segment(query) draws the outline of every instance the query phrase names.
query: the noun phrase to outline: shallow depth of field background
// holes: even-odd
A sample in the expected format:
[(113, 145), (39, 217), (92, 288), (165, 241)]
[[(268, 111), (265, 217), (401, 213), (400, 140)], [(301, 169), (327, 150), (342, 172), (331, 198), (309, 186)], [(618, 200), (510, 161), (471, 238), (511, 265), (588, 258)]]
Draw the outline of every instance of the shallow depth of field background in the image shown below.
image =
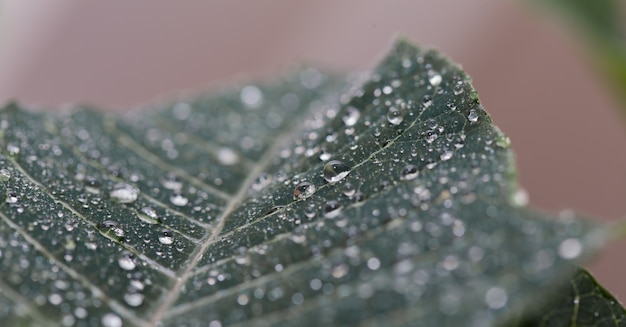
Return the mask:
[[(115, 110), (135, 107), (184, 90), (201, 91), (236, 82), (270, 78), (300, 63), (347, 71), (373, 68), (389, 48), (394, 35), (401, 34), (423, 45), (435, 46), (462, 65), (472, 77), (484, 105), (496, 123), (511, 139), (517, 159), (521, 184), (529, 192), (532, 206), (554, 213), (565, 208), (572, 208), (599, 220), (612, 221), (626, 218), (626, 117), (619, 112), (620, 103), (607, 82), (591, 65), (590, 55), (579, 36), (560, 21), (522, 2), (478, 0), (464, 1), (439, 0), (419, 1), (202, 1), (135, 0), (131, 1), (31, 0), (0, 0), (0, 102), (15, 98), (24, 104), (55, 107), (71, 102), (84, 102)], [(587, 266), (603, 285), (626, 302), (626, 241), (612, 245)]]

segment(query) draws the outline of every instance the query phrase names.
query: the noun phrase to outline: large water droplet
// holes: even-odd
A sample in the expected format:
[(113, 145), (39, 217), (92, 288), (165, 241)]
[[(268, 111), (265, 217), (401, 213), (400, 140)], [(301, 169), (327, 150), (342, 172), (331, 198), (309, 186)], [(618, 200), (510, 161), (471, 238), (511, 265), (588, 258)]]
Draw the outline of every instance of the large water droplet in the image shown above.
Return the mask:
[(333, 218), (338, 216), (341, 212), (342, 207), (340, 203), (337, 201), (332, 200), (327, 202), (325, 207), (324, 209), (324, 213), (325, 217), (329, 218)]
[(338, 160), (332, 160), (324, 165), (323, 170), (323, 176), (326, 181), (330, 183), (334, 183), (339, 181), (343, 179), (348, 175), (350, 171), (350, 167), (343, 162)]
[(122, 242), (125, 237), (125, 233), (123, 229), (119, 225), (117, 222), (111, 220), (107, 220), (97, 225), (100, 229), (100, 233), (104, 236), (110, 239), (118, 242)]
[(131, 252), (127, 251), (123, 251), (121, 255), (118, 259), (118, 263), (120, 267), (121, 268), (125, 270), (131, 270), (135, 269), (136, 265), (135, 261), (134, 256)]
[(394, 125), (398, 125), (402, 122), (404, 118), (402, 113), (400, 109), (394, 107), (390, 107), (388, 112), (387, 117), (388, 122)]
[(174, 193), (169, 198), (171, 203), (176, 206), (184, 206), (188, 204), (189, 200), (189, 199), (179, 193)]
[(401, 179), (406, 180), (412, 180), (418, 177), (419, 173), (417, 166), (410, 164), (406, 166), (402, 169), (401, 175)]
[(344, 116), (343, 114), (342, 119), (345, 125), (349, 127), (355, 125), (357, 122), (360, 116), (360, 111), (356, 108), (352, 106), (348, 106), (345, 111)]
[(119, 183), (114, 185), (109, 194), (110, 198), (113, 202), (122, 203), (131, 203), (137, 200), (139, 194), (139, 190), (133, 186), (125, 183)]
[(159, 242), (166, 245), (169, 245), (173, 243), (173, 232), (167, 229), (162, 229), (158, 238)]
[(296, 187), (294, 191), (294, 196), (298, 199), (304, 199), (314, 194), (316, 190), (316, 186), (309, 182), (305, 181), (300, 183), (296, 186)]

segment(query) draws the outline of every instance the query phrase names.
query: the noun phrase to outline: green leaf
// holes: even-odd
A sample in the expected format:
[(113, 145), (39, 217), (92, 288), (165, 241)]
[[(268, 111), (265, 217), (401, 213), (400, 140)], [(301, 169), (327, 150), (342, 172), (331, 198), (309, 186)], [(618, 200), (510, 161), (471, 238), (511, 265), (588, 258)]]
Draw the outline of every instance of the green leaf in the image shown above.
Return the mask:
[(522, 315), (516, 326), (587, 326), (626, 326), (626, 311), (612, 295), (596, 282), (591, 274), (583, 269), (578, 269), (576, 273), (571, 279), (560, 282), (555, 293), (548, 301), (526, 315)]
[(181, 101), (125, 115), (113, 115), (83, 108), (67, 113), (35, 113), (11, 104), (0, 112), (0, 185), (5, 200), (0, 210), (0, 318), (10, 326), (32, 325), (121, 326), (201, 326), (365, 325), (484, 326), (501, 321), (555, 290), (554, 284), (571, 276), (573, 265), (605, 242), (605, 229), (567, 213), (554, 220), (527, 207), (516, 184), (514, 164), (508, 138), (493, 125), (464, 71), (438, 53), (400, 41), (363, 85), (356, 77), (345, 80), (308, 68), (277, 84), (253, 85), (188, 102)]

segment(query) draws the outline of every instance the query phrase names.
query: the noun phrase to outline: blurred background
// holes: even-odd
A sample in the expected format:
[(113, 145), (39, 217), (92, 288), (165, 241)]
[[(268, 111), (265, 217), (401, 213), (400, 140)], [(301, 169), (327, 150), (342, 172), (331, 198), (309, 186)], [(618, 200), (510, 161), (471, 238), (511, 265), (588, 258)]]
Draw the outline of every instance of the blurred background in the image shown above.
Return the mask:
[[(296, 64), (310, 64), (324, 68), (348, 71), (373, 68), (389, 48), (394, 35), (401, 34), (422, 45), (436, 47), (461, 64), (473, 78), (483, 103), (497, 124), (511, 139), (516, 154), (521, 184), (528, 191), (532, 206), (554, 213), (569, 207), (601, 221), (626, 220), (626, 118), (618, 95), (608, 79), (598, 71), (580, 31), (527, 2), (478, 0), (382, 1), (204, 1), (130, 0), (126, 1), (44, 0), (5, 0), (0, 2), (0, 102), (16, 99), (25, 104), (51, 107), (73, 102), (84, 102), (115, 110), (129, 109), (182, 90), (201, 91), (240, 81), (273, 77)], [(603, 285), (626, 302), (626, 242), (616, 242), (587, 266)]]

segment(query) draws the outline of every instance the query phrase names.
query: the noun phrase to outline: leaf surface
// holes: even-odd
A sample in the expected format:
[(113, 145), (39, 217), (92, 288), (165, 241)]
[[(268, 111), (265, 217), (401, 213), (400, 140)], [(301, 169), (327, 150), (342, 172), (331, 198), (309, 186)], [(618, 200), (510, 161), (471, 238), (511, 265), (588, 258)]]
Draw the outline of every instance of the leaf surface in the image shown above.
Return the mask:
[(0, 317), (10, 325), (143, 326), (223, 326), (416, 325), (485, 326), (507, 318), (509, 313), (554, 290), (553, 284), (573, 274), (572, 261), (578, 261), (602, 244), (605, 231), (568, 213), (554, 219), (527, 208), (517, 187), (510, 142), (492, 123), (463, 70), (433, 50), (423, 50), (400, 40), (365, 83), (328, 76), (308, 68), (277, 84), (249, 86), (188, 102), (181, 101), (125, 115), (112, 115), (84, 108), (65, 114), (34, 113), (9, 104), (0, 114), (0, 186), (4, 200), (0, 212)]

